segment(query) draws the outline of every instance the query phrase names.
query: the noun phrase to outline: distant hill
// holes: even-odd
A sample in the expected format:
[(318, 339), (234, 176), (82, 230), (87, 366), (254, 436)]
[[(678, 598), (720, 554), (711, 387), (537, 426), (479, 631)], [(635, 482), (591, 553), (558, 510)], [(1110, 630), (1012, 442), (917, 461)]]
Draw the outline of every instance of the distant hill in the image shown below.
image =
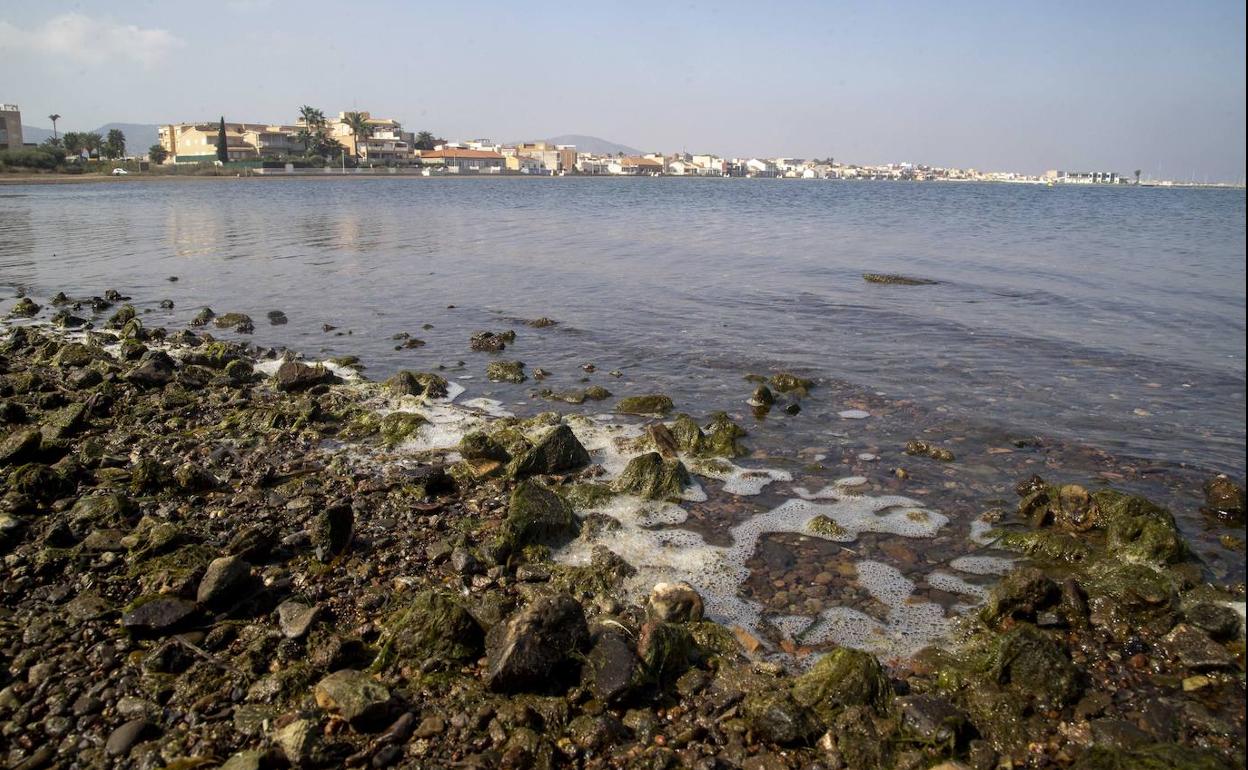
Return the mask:
[[(146, 153), (148, 148), (158, 142), (158, 125), (150, 124), (109, 123), (92, 130), (103, 137), (107, 136), (109, 130), (118, 129), (125, 133), (127, 154), (134, 155), (142, 155)], [(23, 141), (27, 143), (41, 143), (48, 138), (52, 137), (53, 133), (51, 129), (22, 125)], [(57, 131), (62, 135), (68, 130), (76, 130), (70, 128)]]
[(534, 141), (543, 141), (554, 144), (575, 145), (578, 151), (601, 155), (614, 155), (621, 153), (628, 155), (640, 155), (641, 151), (630, 146), (619, 144), (593, 136), (568, 134), (544, 138)]

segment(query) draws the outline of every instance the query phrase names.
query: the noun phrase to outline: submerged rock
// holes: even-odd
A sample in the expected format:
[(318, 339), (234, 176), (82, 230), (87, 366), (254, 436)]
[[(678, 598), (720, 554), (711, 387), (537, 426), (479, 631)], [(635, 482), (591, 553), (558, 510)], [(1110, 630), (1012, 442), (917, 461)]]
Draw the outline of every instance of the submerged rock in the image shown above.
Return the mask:
[(494, 361), (487, 364), (486, 373), (489, 380), (496, 382), (508, 382), (518, 384), (524, 382), (527, 378), (524, 372), (524, 363), (519, 361)]
[(927, 442), (915, 439), (907, 442), (904, 451), (907, 455), (918, 456), (925, 456), (938, 461), (947, 462), (953, 461), (955, 457), (954, 453), (948, 449), (931, 444)]
[(650, 452), (632, 458), (621, 475), (612, 485), (615, 491), (623, 493), (636, 495), (650, 499), (679, 499), (685, 487), (691, 484), (692, 480), (685, 466), (677, 459), (666, 460), (657, 452)]
[(538, 598), (507, 620), (491, 629), (486, 642), (487, 667), (485, 680), (489, 689), (502, 692), (541, 692), (555, 690), (577, 670), (574, 657), (588, 644), (589, 634), (582, 608), (572, 597), (564, 594)]
[(646, 415), (663, 415), (671, 411), (674, 405), (672, 399), (665, 395), (658, 394), (631, 396), (620, 399), (616, 406), (615, 411), (623, 414)]
[(506, 348), (507, 343), (514, 342), (515, 338), (514, 330), (498, 333), (487, 331), (477, 331), (470, 337), (470, 347), (473, 351), (484, 352), (500, 352)]
[(866, 273), (862, 276), (865, 281), (871, 283), (889, 285), (917, 286), (924, 285), (934, 285), (939, 282), (928, 279), (915, 278), (897, 274), (888, 274)]
[(814, 384), (813, 380), (803, 378), (789, 372), (780, 372), (770, 376), (768, 382), (773, 390), (778, 392), (788, 394), (792, 393), (803, 397), (808, 395)]
[(1242, 523), (1244, 519), (1245, 499), (1245, 492), (1243, 486), (1235, 482), (1225, 474), (1218, 474), (1207, 481), (1204, 485), (1203, 489), (1205, 496), (1205, 509), (1214, 514), (1220, 519), (1233, 523)]
[(558, 425), (547, 432), (526, 452), (517, 458), (510, 469), (511, 475), (517, 478), (539, 474), (551, 474), (578, 469), (590, 464), (590, 455), (567, 425)]

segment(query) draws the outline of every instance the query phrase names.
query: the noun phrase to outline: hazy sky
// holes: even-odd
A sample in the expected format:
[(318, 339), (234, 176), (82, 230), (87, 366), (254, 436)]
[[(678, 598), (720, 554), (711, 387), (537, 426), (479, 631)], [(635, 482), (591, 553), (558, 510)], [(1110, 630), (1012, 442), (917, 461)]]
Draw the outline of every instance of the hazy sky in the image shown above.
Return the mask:
[(801, 2), (743, 3), (353, 2), (309, 0), (208, 0), (185, 2), (5, 0), (0, 7), (0, 101), (20, 104), (26, 124), (49, 126), (46, 114), (61, 113), (61, 129), (90, 129), (107, 122), (155, 123), (215, 119), (292, 122), (300, 105), (308, 102), (330, 113), (361, 108), (449, 138), (487, 137), (504, 141), (569, 133), (590, 134), (649, 150), (836, 158), (849, 162), (903, 161), (1035, 172), (1048, 168), (1144, 170), (1146, 175), (1240, 181), (1245, 169), (1245, 14), (1243, 0), (1179, 2)]

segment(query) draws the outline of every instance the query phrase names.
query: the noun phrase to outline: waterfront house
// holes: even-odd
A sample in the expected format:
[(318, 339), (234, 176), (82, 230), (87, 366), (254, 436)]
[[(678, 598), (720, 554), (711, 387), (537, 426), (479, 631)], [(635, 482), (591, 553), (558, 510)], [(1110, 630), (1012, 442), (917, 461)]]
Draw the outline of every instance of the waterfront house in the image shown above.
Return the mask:
[[(296, 149), (292, 139), (299, 127), (258, 123), (234, 123), (226, 122), (225, 132), (228, 160), (233, 161), (257, 160), (262, 157), (286, 154)], [(217, 149), (220, 126), (219, 121), (202, 123), (186, 123), (162, 125), (158, 129), (158, 137), (167, 154), (166, 163), (210, 163), (218, 160)]]
[(608, 164), (608, 173), (616, 175), (656, 175), (664, 172), (664, 161), (649, 157), (626, 156), (614, 159)]
[(422, 165), (439, 168), (448, 173), (501, 173), (504, 167), (505, 159), (501, 153), (485, 150), (444, 147), (443, 149), (420, 152), (420, 158)]

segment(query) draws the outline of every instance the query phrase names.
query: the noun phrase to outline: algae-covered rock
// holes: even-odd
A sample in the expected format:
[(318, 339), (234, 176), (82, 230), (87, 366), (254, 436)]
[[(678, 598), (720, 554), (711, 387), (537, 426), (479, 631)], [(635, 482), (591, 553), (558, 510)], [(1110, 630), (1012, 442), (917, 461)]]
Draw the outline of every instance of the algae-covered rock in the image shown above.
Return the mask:
[(430, 659), (444, 663), (453, 663), (476, 659), (484, 649), (484, 631), (455, 595), (437, 591), (426, 591), (419, 594), (404, 608), (396, 613), (386, 622), (385, 655), (407, 665), (418, 665)]
[(1043, 707), (1060, 706), (1073, 702), (1082, 691), (1082, 677), (1064, 649), (1055, 641), (1032, 625), (1021, 625), (996, 640), (991, 667), (991, 674), (996, 683), (1023, 697), (1035, 698)]
[(812, 669), (794, 680), (791, 692), (797, 703), (809, 709), (824, 725), (831, 725), (837, 713), (847, 706), (868, 706), (877, 711), (884, 711), (893, 693), (887, 677), (875, 656), (862, 651), (845, 648), (838, 648), (828, 653), (818, 661)]
[(433, 399), (447, 397), (449, 382), (443, 377), (434, 373), (422, 372), (415, 372), (403, 370), (388, 378), (383, 384), (384, 389), (391, 394), (397, 396), (407, 395), (420, 396)]
[(547, 432), (526, 452), (515, 460), (510, 469), (512, 475), (517, 478), (538, 474), (550, 474), (578, 469), (590, 463), (590, 456), (568, 425), (558, 425)]
[(397, 446), (415, 435), (421, 427), (429, 422), (421, 415), (411, 412), (396, 412), (389, 413), (382, 417), (379, 426), (379, 431), (383, 444), (389, 447)]
[(771, 689), (764, 689), (748, 693), (741, 704), (741, 713), (748, 728), (761, 739), (783, 745), (805, 743), (818, 732), (807, 710), (797, 703), (786, 689), (778, 687)]
[(103, 355), (103, 351), (79, 342), (70, 342), (61, 347), (53, 358), (53, 364), (62, 367), (80, 367), (88, 365)]
[(216, 327), (226, 329), (233, 329), (238, 332), (247, 333), (254, 331), (254, 324), (250, 316), (244, 313), (238, 312), (229, 312), (217, 316), (211, 320)]
[(865, 273), (862, 277), (866, 281), (870, 283), (885, 285), (915, 286), (928, 285), (933, 285), (939, 282), (928, 279), (917, 278), (896, 274)]
[(996, 546), (1002, 549), (1017, 552), (1045, 561), (1078, 563), (1086, 560), (1092, 552), (1089, 546), (1078, 536), (1072, 533), (1043, 529), (1042, 530), (997, 532)]
[(514, 548), (532, 544), (559, 545), (576, 536), (579, 530), (579, 522), (570, 505), (561, 497), (545, 487), (530, 480), (524, 480), (517, 485), (510, 498), (505, 530), (510, 543)]
[(689, 583), (681, 581), (673, 583), (663, 582), (657, 583), (652, 589), (648, 597), (647, 610), (650, 615), (660, 620), (668, 622), (696, 622), (702, 620), (704, 609), (703, 599)]
[(954, 460), (955, 456), (950, 450), (917, 439), (909, 441), (906, 445), (904, 450), (907, 455), (916, 456), (923, 456), (943, 462), (949, 462)]
[(390, 694), (387, 688), (364, 672), (348, 669), (333, 672), (320, 680), (314, 688), (314, 696), (319, 708), (336, 712), (355, 729), (366, 731), (384, 726), (390, 699)]
[(670, 412), (674, 405), (670, 397), (660, 394), (631, 396), (620, 399), (616, 406), (615, 411), (623, 414), (646, 415), (662, 415)]
[(537, 598), (506, 621), (493, 627), (487, 636), (486, 647), (487, 662), (486, 683), (491, 690), (503, 692), (538, 692), (556, 690), (562, 682), (579, 678), (578, 668), (573, 662), (575, 657), (588, 643), (589, 635), (583, 610), (577, 601), (564, 593)]
[(0, 465), (7, 465), (24, 462), (35, 457), (42, 442), (42, 435), (39, 429), (19, 429), (10, 433), (0, 441)]
[(739, 440), (748, 434), (725, 413), (717, 412), (712, 415), (705, 431), (693, 418), (686, 414), (679, 414), (667, 427), (668, 432), (681, 452), (700, 457), (710, 457), (735, 458), (746, 454), (746, 449)]
[(1225, 474), (1218, 474), (1206, 481), (1203, 487), (1205, 498), (1205, 509), (1225, 521), (1236, 523), (1243, 523), (1245, 507), (1245, 492), (1243, 486), (1237, 483)]
[(495, 382), (523, 383), (527, 378), (524, 371), (525, 363), (518, 361), (491, 361), (486, 368), (486, 374), (488, 379)]
[(651, 680), (661, 688), (667, 687), (689, 667), (697, 652), (697, 647), (689, 630), (676, 623), (670, 623), (655, 619), (649, 619), (641, 628), (638, 639), (637, 654)]
[(507, 343), (514, 342), (515, 332), (510, 330), (502, 333), (497, 333), (489, 331), (478, 331), (471, 335), (470, 342), (471, 350), (479, 352), (499, 352), (505, 349)]
[(1154, 564), (1166, 564), (1180, 561), (1188, 555), (1188, 550), (1173, 517), (1168, 510), (1144, 498), (1111, 490), (1100, 490), (1092, 496), (1099, 511), (1098, 521), (1106, 531), (1106, 544), (1116, 558)]
[(683, 463), (676, 459), (665, 460), (655, 451), (632, 458), (621, 475), (613, 484), (613, 489), (618, 492), (636, 495), (650, 499), (679, 499), (684, 488), (691, 483), (691, 478)]
[(828, 539), (836, 540), (845, 538), (850, 534), (847, 529), (826, 515), (820, 514), (807, 522), (806, 527), (807, 532), (814, 535)]
[(105, 323), (106, 328), (113, 329), (122, 329), (126, 324), (135, 319), (136, 311), (134, 307), (130, 305), (124, 305), (109, 318)]
[(503, 463), (510, 461), (511, 456), (504, 446), (484, 431), (473, 431), (464, 435), (459, 442), (458, 448), (461, 456), (467, 460), (491, 460)]
[(788, 394), (792, 393), (803, 397), (809, 394), (809, 390), (814, 387), (814, 382), (809, 379), (803, 378), (789, 372), (780, 372), (769, 376), (768, 381), (772, 389), (778, 392)]
[(1006, 618), (1034, 619), (1037, 612), (1055, 604), (1061, 596), (1057, 583), (1040, 570), (1035, 568), (1020, 568), (1013, 571), (992, 589), (980, 615), (988, 622), (996, 622)]
[(14, 317), (27, 318), (35, 316), (41, 310), (41, 306), (28, 297), (21, 297), (10, 311), (9, 316)]

